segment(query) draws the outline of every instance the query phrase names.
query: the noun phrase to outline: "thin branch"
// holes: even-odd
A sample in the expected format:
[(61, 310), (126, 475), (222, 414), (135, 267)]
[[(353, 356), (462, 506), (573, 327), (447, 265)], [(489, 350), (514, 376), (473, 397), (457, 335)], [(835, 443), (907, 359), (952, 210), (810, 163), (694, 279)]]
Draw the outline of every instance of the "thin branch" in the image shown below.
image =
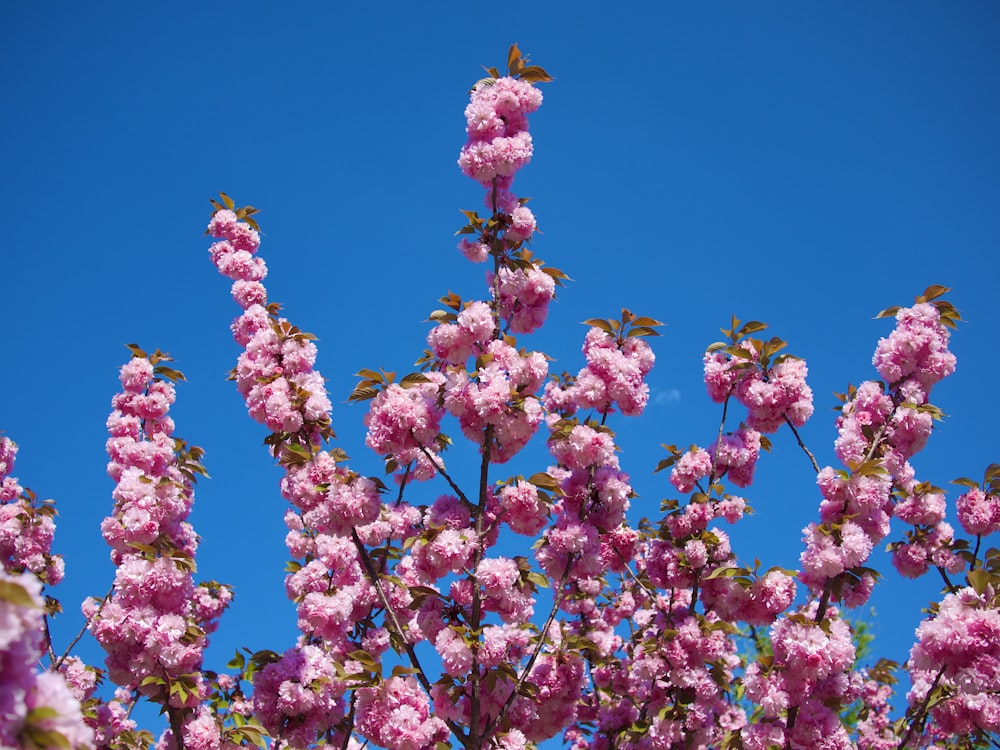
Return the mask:
[(820, 468), (814, 455), (804, 443), (799, 433), (786, 414), (784, 418), (786, 423), (791, 430), (797, 441), (800, 448), (805, 452), (809, 459), (815, 472), (818, 474), (820, 472)]
[(345, 719), (345, 723), (344, 738), (341, 746), (341, 750), (348, 750), (353, 732), (356, 698), (356, 692), (352, 690), (350, 698), (350, 705), (348, 713)]
[(567, 561), (566, 567), (560, 580), (558, 593), (553, 597), (553, 604), (546, 621), (538, 637), (538, 641), (513, 690), (500, 710), (483, 732), (483, 737), (489, 737), (502, 719), (518, 695), (531, 671), (545, 643), (546, 638), (562, 601), (564, 589), (575, 555), (570, 555)]
[(395, 507), (399, 507), (401, 505), (403, 497), (403, 493), (411, 473), (412, 462), (407, 465), (401, 478), (399, 489), (395, 503)]
[(114, 583), (111, 587), (103, 599), (92, 617), (86, 621), (80, 631), (68, 646), (65, 652), (53, 665), (54, 670), (59, 670), (62, 665), (69, 655), (74, 646), (79, 642), (88, 628), (91, 622), (99, 616), (103, 608), (114, 591)]
[(939, 572), (948, 591), (953, 594), (957, 593), (959, 589), (951, 582), (946, 572), (941, 565), (935, 566)]
[(943, 665), (936, 675), (921, 704), (915, 714), (916, 719), (910, 723), (906, 733), (898, 746), (898, 750), (904, 750), (914, 732), (917, 725), (920, 724), (922, 728), (926, 720), (926, 713), (933, 693), (945, 671), (945, 667)]
[[(478, 580), (478, 568), (483, 556), (483, 522), (488, 496), (488, 483), (491, 452), (494, 435), (494, 427), (489, 423), (484, 430), (482, 459), (480, 469), (479, 495), (475, 519), (475, 529), (477, 541), (472, 568), (472, 606), (470, 626), (478, 641), (482, 617), (482, 597)], [(477, 750), (486, 734), (481, 735), (477, 732), (480, 721), (480, 692), (481, 688), (478, 658), (479, 648), (473, 649), (473, 657), (469, 675), (470, 691), (470, 720), (469, 731), (471, 748)]]
[(828, 607), (832, 591), (832, 578), (827, 578), (825, 582), (821, 597), (817, 607), (817, 611), (813, 621), (818, 624), (822, 621)]
[(721, 478), (721, 475), (717, 476), (716, 472), (718, 468), (718, 457), (724, 433), (726, 419), (727, 415), (729, 399), (731, 398), (731, 390), (724, 402), (716, 443), (715, 454), (713, 461), (712, 471), (709, 480), (709, 486), (713, 485), (717, 479)]
[(442, 464), (435, 461), (435, 456), (428, 451), (423, 445), (419, 445), (418, 447), (422, 454), (430, 461), (441, 476), (446, 480), (449, 485), (456, 493), (462, 501), (466, 503), (468, 507), (474, 507), (459, 487), (445, 470)]
[[(411, 664), (417, 671), (416, 675), (424, 690), (430, 695), (431, 685), (413, 647), (409, 642), (384, 590), (379, 576), (356, 530), (352, 527), (351, 536), (366, 572), (376, 591), (390, 625), (406, 651)], [(450, 729), (464, 746), (468, 747), (468, 738), (461, 732), (461, 728), (451, 720), (445, 720)]]

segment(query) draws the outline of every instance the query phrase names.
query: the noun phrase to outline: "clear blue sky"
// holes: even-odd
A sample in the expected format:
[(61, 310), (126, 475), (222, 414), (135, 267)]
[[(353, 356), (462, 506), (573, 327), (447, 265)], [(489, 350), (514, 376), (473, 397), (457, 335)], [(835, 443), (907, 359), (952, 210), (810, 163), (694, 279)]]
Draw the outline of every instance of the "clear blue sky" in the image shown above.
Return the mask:
[[(773, 3), (537, 3), (519, 7), (461, 3), (9, 3), (0, 8), (0, 260), (0, 296), (7, 311), (0, 379), (0, 430), (20, 444), (16, 475), (61, 510), (55, 548), (67, 558), (67, 581), (53, 592), (67, 607), (54, 632), (63, 644), (80, 625), (79, 600), (106, 592), (113, 573), (97, 526), (111, 508), (104, 425), (128, 342), (171, 352), (188, 378), (173, 412), (180, 435), (205, 448), (212, 480), (199, 485), (193, 521), (202, 538), (199, 575), (234, 584), (238, 596), (213, 644), (208, 666), (219, 668), (237, 645), (284, 650), (294, 639), (294, 613), (283, 592), (284, 532), (279, 477), (227, 374), (238, 354), (227, 327), (238, 310), (206, 255), (207, 199), (221, 190), (260, 208), (270, 293), (295, 323), (319, 336), (320, 364), (335, 403), (334, 426), (357, 471), (379, 473), (381, 463), (363, 448), (362, 407), (343, 404), (361, 367), (407, 370), (423, 348), (427, 315), (449, 289), (468, 299), (483, 295), (482, 268), (462, 260), (453, 246), (461, 208), (480, 209), (481, 190), (456, 167), (467, 91), (486, 65), (503, 65), (511, 41), (556, 76), (532, 122), (536, 158), (516, 179), (541, 224), (534, 252), (571, 276), (544, 330), (525, 342), (556, 357), (555, 369), (578, 370), (584, 318), (616, 315), (622, 306), (668, 322), (651, 379), (653, 401), (643, 418), (617, 423), (623, 462), (641, 496), (634, 512), (653, 515), (672, 487), (652, 472), (664, 443), (707, 442), (720, 416), (701, 385), (701, 353), (731, 316), (767, 321), (809, 365), (817, 412), (802, 434), (823, 465), (833, 463), (833, 392), (875, 375), (870, 363), (875, 342), (892, 328), (873, 314), (942, 283), (967, 321), (952, 338), (959, 371), (932, 394), (948, 417), (915, 463), (918, 477), (941, 485), (997, 461), (997, 253), (1000, 236), (1000, 8), (991, 2)], [(797, 568), (801, 528), (816, 517), (819, 497), (806, 459), (781, 435), (746, 496), (759, 512), (733, 530), (735, 550), (745, 560)], [(936, 580), (900, 581), (882, 556), (876, 564), (890, 575), (876, 595), (878, 650), (902, 662)], [(510, 470), (526, 474), (544, 468), (544, 453)]]

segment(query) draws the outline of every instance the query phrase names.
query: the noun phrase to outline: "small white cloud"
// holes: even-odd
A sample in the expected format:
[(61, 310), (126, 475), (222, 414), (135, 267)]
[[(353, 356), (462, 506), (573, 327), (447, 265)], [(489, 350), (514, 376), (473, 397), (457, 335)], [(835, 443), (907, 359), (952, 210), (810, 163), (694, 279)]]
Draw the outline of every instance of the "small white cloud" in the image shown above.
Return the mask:
[(654, 405), (661, 406), (679, 402), (681, 398), (681, 394), (679, 390), (675, 388), (669, 388), (664, 390), (657, 390), (653, 392), (651, 400)]

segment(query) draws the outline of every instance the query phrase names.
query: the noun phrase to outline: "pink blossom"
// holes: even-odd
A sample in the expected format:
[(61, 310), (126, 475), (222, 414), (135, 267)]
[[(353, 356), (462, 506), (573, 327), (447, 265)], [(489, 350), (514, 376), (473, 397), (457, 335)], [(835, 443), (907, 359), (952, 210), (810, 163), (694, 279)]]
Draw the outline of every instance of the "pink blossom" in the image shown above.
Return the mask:
[(449, 736), (448, 726), (439, 718), (430, 716), (428, 699), (413, 677), (391, 677), (377, 687), (359, 689), (356, 707), (357, 729), (365, 737), (389, 750), (421, 750), (432, 747)]
[(500, 316), (509, 322), (510, 330), (515, 333), (529, 333), (539, 328), (546, 318), (549, 304), (555, 295), (555, 282), (551, 276), (536, 267), (525, 270), (502, 267), (494, 279), (493, 274), (489, 274), (488, 281), (491, 287), (496, 283), (499, 293)]
[(756, 462), (759, 456), (760, 446), (760, 433), (750, 428), (742, 428), (733, 433), (722, 436), (717, 442), (708, 447), (708, 452), (717, 465), (718, 473), (725, 472), (732, 483), (739, 487), (745, 487), (752, 483)]
[(693, 448), (681, 456), (670, 473), (670, 482), (681, 492), (690, 492), (699, 479), (709, 476), (712, 470), (712, 459), (709, 453), (700, 448)]
[(531, 536), (536, 534), (545, 526), (548, 516), (548, 507), (541, 501), (537, 488), (531, 484), (522, 480), (513, 485), (504, 487), (500, 492), (503, 519), (515, 532)]
[(1000, 496), (993, 493), (985, 493), (976, 487), (959, 496), (955, 503), (959, 520), (964, 530), (971, 535), (983, 536), (1000, 531)]
[(872, 361), (886, 383), (893, 384), (910, 377), (916, 378), (927, 389), (955, 370), (955, 357), (948, 349), (949, 331), (940, 321), (940, 315), (936, 307), (929, 303), (919, 303), (913, 307), (900, 309), (896, 315), (897, 325), (889, 337), (880, 340)]
[(479, 263), (483, 262), (487, 259), (490, 250), (489, 246), (482, 242), (463, 238), (459, 243), (459, 249), (466, 258), (473, 262)]

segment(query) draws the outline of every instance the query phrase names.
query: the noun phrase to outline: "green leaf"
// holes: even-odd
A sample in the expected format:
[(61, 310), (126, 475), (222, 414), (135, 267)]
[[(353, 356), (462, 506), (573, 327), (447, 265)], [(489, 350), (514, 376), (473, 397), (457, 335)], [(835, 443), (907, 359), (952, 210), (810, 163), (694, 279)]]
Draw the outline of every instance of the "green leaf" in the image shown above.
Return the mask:
[(404, 388), (413, 385), (431, 382), (429, 377), (422, 373), (411, 373), (404, 376), (400, 381), (400, 385)]
[(749, 361), (753, 361), (753, 354), (749, 351), (740, 346), (730, 346), (725, 349), (725, 353), (731, 356)]
[(362, 401), (371, 399), (378, 395), (378, 389), (372, 386), (360, 386), (355, 389), (348, 398), (349, 403), (350, 402)]
[(58, 718), (59, 714), (57, 710), (48, 706), (44, 706), (35, 708), (28, 712), (25, 718), (26, 723), (31, 724), (50, 719)]
[(536, 586), (543, 588), (549, 588), (549, 583), (546, 577), (536, 572), (532, 571), (525, 575), (525, 579)]
[(735, 567), (718, 567), (706, 576), (703, 576), (703, 580), (709, 580), (721, 577), (727, 577), (731, 578), (740, 575), (749, 575), (750, 571), (746, 569)]
[(990, 583), (992, 576), (987, 570), (981, 568), (967, 572), (967, 578), (977, 595), (982, 596)]
[(743, 324), (737, 332), (737, 336), (739, 337), (765, 330), (768, 326), (764, 323), (757, 321), (748, 321), (747, 323)]
[(516, 43), (513, 43), (510, 47), (508, 53), (508, 61), (507, 59), (508, 70), (512, 70), (514, 66), (519, 64), (521, 59), (521, 53)]
[(529, 477), (527, 481), (531, 484), (543, 489), (552, 490), (557, 490), (560, 486), (560, 482), (547, 473), (543, 472), (538, 472)]
[(885, 309), (879, 312), (875, 317), (876, 319), (888, 317), (894, 317), (899, 311), (902, 307), (897, 305)]
[(529, 65), (521, 68), (519, 76), (521, 79), (533, 83), (550, 82), (553, 80), (552, 76), (545, 71), (542, 67), (534, 65)]
[(916, 298), (917, 303), (931, 301), (950, 291), (950, 288), (939, 285), (930, 285), (921, 296)]
[(627, 335), (627, 338), (643, 336), (657, 336), (662, 335), (652, 327), (644, 326), (638, 326), (630, 329)]
[(69, 750), (71, 746), (69, 741), (65, 735), (55, 730), (44, 730), (31, 726), (27, 726), (23, 731), (29, 741), (26, 745), (27, 747), (46, 748), (57, 747), (65, 750)]
[(28, 590), (20, 584), (12, 580), (0, 580), (0, 599), (11, 603), (17, 606), (33, 609), (40, 608), (31, 596)]
[(585, 321), (582, 323), (585, 325), (598, 328), (610, 335), (614, 335), (614, 331), (610, 322), (603, 319), (592, 318)]

